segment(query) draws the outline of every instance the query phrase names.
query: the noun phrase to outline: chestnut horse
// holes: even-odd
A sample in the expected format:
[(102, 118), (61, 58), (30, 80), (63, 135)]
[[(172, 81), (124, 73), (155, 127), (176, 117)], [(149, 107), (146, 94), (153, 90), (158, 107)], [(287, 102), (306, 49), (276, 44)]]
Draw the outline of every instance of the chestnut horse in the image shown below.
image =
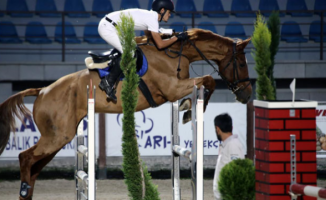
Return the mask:
[[(36, 179), (43, 167), (52, 160), (58, 151), (75, 137), (78, 124), (87, 113), (87, 86), (91, 80), (96, 86), (101, 81), (97, 72), (86, 69), (62, 77), (48, 87), (24, 90), (12, 96), (0, 105), (0, 155), (6, 146), (11, 131), (15, 131), (15, 116), (27, 116), (31, 114), (23, 103), (23, 97), (28, 96), (36, 96), (32, 115), (41, 135), (37, 144), (19, 154), (21, 181), (21, 188), (20, 199), (32, 199), (33, 190)], [(209, 31), (198, 29), (192, 29), (188, 31), (189, 38), (183, 45), (179, 42), (169, 47), (168, 51), (160, 51), (153, 45), (141, 45), (140, 47), (148, 60), (148, 72), (142, 77), (148, 87), (156, 104), (160, 105), (168, 101), (173, 102), (182, 98), (191, 93), (194, 83), (199, 87), (203, 84), (208, 91), (205, 101), (205, 108), (209, 99), (215, 88), (215, 80), (209, 75), (189, 79), (189, 64), (198, 60), (214, 61), (218, 66), (218, 70), (220, 75), (241, 103), (246, 103), (250, 98), (252, 90), (248, 75), (248, 68), (244, 51), (250, 39), (233, 41), (233, 39), (220, 36)], [(117, 91), (117, 103), (108, 102), (105, 92), (97, 89), (95, 113), (122, 113), (120, 94), (122, 84), (118, 84)], [(149, 108), (149, 104), (140, 91), (136, 110), (140, 111)], [(174, 52), (178, 52), (182, 49), (181, 59), (167, 56), (166, 52), (175, 56)], [(136, 37), (137, 43), (146, 43), (146, 37)], [(176, 71), (179, 64), (181, 71)], [(152, 39), (148, 44), (152, 43)]]

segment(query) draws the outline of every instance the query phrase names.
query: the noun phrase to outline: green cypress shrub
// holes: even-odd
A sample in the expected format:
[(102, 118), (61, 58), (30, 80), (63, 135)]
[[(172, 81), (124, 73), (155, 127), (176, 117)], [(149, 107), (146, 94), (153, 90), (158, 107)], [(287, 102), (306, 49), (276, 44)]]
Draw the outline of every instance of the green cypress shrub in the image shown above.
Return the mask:
[(221, 195), (223, 200), (255, 200), (255, 168), (252, 161), (249, 159), (236, 159), (224, 166), (221, 171), (219, 177), (218, 185), (218, 189)]
[(139, 77), (136, 73), (136, 59), (133, 57), (136, 49), (136, 43), (134, 39), (135, 36), (134, 31), (134, 22), (131, 16), (127, 16), (121, 13), (121, 22), (118, 22), (117, 30), (123, 49), (122, 60), (121, 58), (120, 66), (125, 76), (122, 86), (121, 96), (123, 111), (123, 130), (122, 145), (123, 163), (122, 165), (125, 178), (125, 182), (127, 185), (129, 193), (129, 197), (134, 200), (159, 200), (159, 194), (157, 190), (157, 187), (150, 182), (151, 177), (147, 170), (146, 165), (141, 162), (135, 128), (135, 119), (134, 114), (138, 99), (138, 93), (137, 89), (139, 80)]
[(267, 69), (271, 66), (270, 51), (271, 38), (271, 34), (267, 27), (264, 17), (258, 12), (254, 31), (252, 37), (252, 42), (255, 48), (252, 51), (252, 55), (254, 59), (256, 64), (255, 69), (258, 75), (256, 83), (256, 92), (258, 100), (274, 100), (273, 92), (273, 88), (270, 80), (267, 75)]
[(157, 185), (154, 185), (151, 181), (151, 177), (149, 173), (145, 164), (143, 164), (143, 168), (145, 181), (145, 185), (146, 191), (144, 200), (160, 200), (159, 195), (159, 193), (157, 189)]
[(276, 98), (276, 84), (273, 73), (274, 73), (275, 55), (277, 54), (280, 40), (280, 23), (279, 12), (277, 11), (273, 11), (268, 20), (267, 24), (269, 29), (271, 33), (271, 37), (270, 54), (271, 64), (269, 68), (268, 66), (267, 72), (267, 76), (270, 80), (273, 87), (273, 95), (275, 100)]

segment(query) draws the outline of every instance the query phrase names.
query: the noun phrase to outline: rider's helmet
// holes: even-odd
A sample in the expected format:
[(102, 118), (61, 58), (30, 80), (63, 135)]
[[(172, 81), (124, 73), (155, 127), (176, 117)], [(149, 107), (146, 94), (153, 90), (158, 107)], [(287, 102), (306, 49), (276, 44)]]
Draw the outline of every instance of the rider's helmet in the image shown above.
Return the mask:
[(152, 4), (152, 10), (158, 12), (158, 14), (163, 7), (166, 10), (170, 10), (170, 12), (174, 12), (174, 5), (172, 1), (170, 0), (154, 0)]

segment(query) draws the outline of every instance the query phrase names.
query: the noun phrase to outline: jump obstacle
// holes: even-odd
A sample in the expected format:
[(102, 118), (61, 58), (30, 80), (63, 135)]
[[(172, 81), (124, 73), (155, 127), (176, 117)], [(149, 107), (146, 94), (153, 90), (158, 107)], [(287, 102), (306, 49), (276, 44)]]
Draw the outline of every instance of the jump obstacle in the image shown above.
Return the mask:
[[(296, 175), (292, 177), (297, 179), (298, 183), (305, 185), (317, 185), (316, 150), (316, 108), (318, 103), (314, 101), (266, 101), (254, 100), (255, 111), (254, 114), (255, 118), (254, 122), (255, 132), (255, 179), (256, 177), (255, 186), (256, 200), (291, 200), (289, 193), (291, 184), (291, 169), (296, 171)], [(296, 153), (291, 156), (291, 152), (290, 135), (296, 135)], [(311, 200), (316, 198), (305, 196), (297, 198), (301, 200)], [(291, 166), (291, 158), (296, 159)]]
[[(93, 87), (93, 91), (89, 91), (89, 87), (87, 85), (87, 92), (88, 112), (87, 117), (88, 115), (88, 149), (84, 144), (83, 124), (83, 120), (79, 123), (78, 128), (76, 142), (76, 164), (75, 168), (76, 190), (76, 194), (77, 200), (96, 200), (95, 186), (96, 188), (95, 181), (95, 128), (94, 124), (95, 112), (95, 86)], [(84, 163), (86, 160), (88, 163), (88, 174), (84, 170)], [(91, 87), (92, 87), (92, 82), (90, 83)]]
[(297, 200), (298, 196), (305, 195), (303, 196), (317, 197), (318, 200), (326, 200), (326, 189), (324, 188), (299, 184), (296, 183), (296, 140), (295, 135), (290, 135), (290, 142), (291, 148), (290, 146), (291, 156), (291, 181), (290, 190), (291, 200)]
[(204, 98), (204, 86), (201, 86), (199, 92), (199, 97), (197, 100), (197, 86), (195, 85), (193, 89), (192, 96), (192, 106), (191, 110), (192, 118), (192, 131), (193, 133), (192, 150), (190, 151), (180, 146), (180, 137), (178, 132), (179, 112), (179, 108), (178, 101), (172, 103), (172, 113), (171, 117), (172, 121), (172, 133), (171, 137), (172, 147), (172, 172), (171, 170), (173, 193), (173, 200), (181, 200), (180, 175), (180, 156), (187, 158), (191, 163), (191, 182), (193, 194), (193, 200), (203, 200), (203, 140), (204, 136), (203, 129), (203, 120)]

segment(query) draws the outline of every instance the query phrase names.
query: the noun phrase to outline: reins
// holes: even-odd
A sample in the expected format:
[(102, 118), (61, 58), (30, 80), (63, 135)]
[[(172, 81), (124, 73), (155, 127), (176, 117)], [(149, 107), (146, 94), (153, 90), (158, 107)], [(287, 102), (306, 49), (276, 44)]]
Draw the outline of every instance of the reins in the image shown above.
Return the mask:
[[(233, 53), (232, 57), (222, 71), (223, 73), (233, 62), (233, 78), (234, 82), (229, 82), (225, 76), (213, 65), (196, 45), (192, 41), (188, 39), (187, 41), (189, 42), (191, 46), (193, 46), (198, 53), (201, 57), (204, 60), (213, 68), (214, 72), (210, 73), (213, 74), (215, 71), (227, 85), (229, 90), (230, 90), (234, 93), (238, 92), (239, 90), (243, 90), (248, 87), (251, 83), (249, 77), (242, 79), (239, 78), (239, 74), (237, 64), (236, 65), (238, 51), (237, 53), (236, 48), (237, 41), (233, 41)], [(175, 58), (179, 57), (179, 59), (177, 71), (179, 72), (181, 71), (180, 66), (181, 60), (181, 56), (183, 56), (189, 60), (189, 59), (186, 55), (182, 54), (184, 43), (182, 40), (181, 44), (180, 51), (178, 51), (172, 50), (168, 48), (164, 49), (166, 55), (171, 58)], [(149, 43), (149, 39), (148, 38), (146, 43), (137, 44), (140, 45), (138, 46), (145, 45), (156, 46), (153, 44)], [(246, 82), (248, 81), (249, 82), (244, 88), (241, 84), (241, 87), (237, 86), (238, 83)], [(176, 56), (172, 56), (168, 53), (170, 52), (176, 54)]]
[[(182, 54), (182, 50), (180, 51), (171, 50), (170, 48), (165, 48), (164, 50), (166, 55), (171, 58), (173, 59), (178, 57), (181, 56), (182, 56), (188, 59), (189, 61), (189, 59), (186, 55)], [(141, 46), (148, 45), (151, 46), (155, 46), (155, 45), (149, 42), (149, 38), (147, 38), (147, 42), (145, 43), (140, 43), (136, 45)], [(169, 52), (176, 54), (175, 56), (170, 55)], [(180, 58), (179, 61), (180, 63)]]

